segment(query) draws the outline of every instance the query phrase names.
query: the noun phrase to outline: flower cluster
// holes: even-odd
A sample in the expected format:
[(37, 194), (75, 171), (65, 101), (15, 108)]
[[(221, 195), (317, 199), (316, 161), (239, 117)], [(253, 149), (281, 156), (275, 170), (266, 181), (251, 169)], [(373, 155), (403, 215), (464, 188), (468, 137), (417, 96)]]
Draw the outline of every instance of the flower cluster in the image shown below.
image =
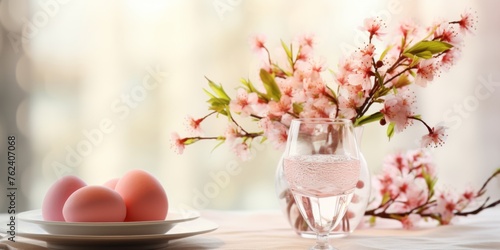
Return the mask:
[[(369, 206), (374, 208), (366, 211), (365, 215), (372, 216), (371, 222), (374, 223), (376, 217), (383, 218), (392, 219), (400, 221), (405, 229), (409, 229), (415, 227), (420, 220), (429, 218), (437, 221), (441, 225), (449, 224), (455, 216), (465, 216), (478, 213), (487, 208), (495, 206), (500, 203), (500, 200), (488, 204), (488, 198), (479, 206), (477, 206), (479, 199), (486, 191), (486, 186), (492, 178), (500, 173), (500, 168), (485, 182), (481, 189), (477, 190), (469, 187), (460, 193), (453, 192), (449, 189), (445, 190), (439, 190), (434, 187), (437, 181), (435, 166), (429, 152), (422, 149), (402, 153), (398, 153), (387, 156), (383, 164), (382, 173), (373, 177), (373, 191), (372, 199)], [(472, 206), (476, 206), (475, 210), (464, 212)]]
[[(290, 44), (281, 41), (282, 49), (274, 60), (263, 36), (256, 36), (252, 43), (253, 50), (262, 58), (262, 66), (259, 73), (259, 79), (242, 79), (234, 98), (227, 94), (223, 87), (207, 79), (210, 89), (205, 91), (209, 97), (208, 101), (210, 113), (200, 118), (188, 118), (188, 125), (193, 133), (191, 137), (182, 137), (175, 133), (171, 134), (175, 148), (181, 154), (185, 146), (201, 140), (215, 140), (230, 143), (231, 147), (240, 158), (249, 159), (252, 142), (259, 137), (259, 142), (269, 140), (278, 150), (286, 144), (288, 127), (292, 119), (297, 118), (326, 117), (351, 119), (356, 127), (373, 122), (377, 122), (386, 127), (389, 138), (415, 122), (422, 123), (427, 131), (422, 138), (422, 147), (441, 145), (445, 141), (446, 131), (444, 126), (429, 126), (415, 111), (415, 97), (410, 87), (413, 83), (423, 88), (443, 71), (453, 65), (461, 52), (464, 36), (474, 29), (475, 21), (471, 13), (464, 13), (458, 21), (443, 21), (437, 22), (428, 27), (419, 26), (410, 21), (404, 22), (396, 28), (394, 42), (380, 45), (381, 39), (389, 33), (380, 19), (368, 18), (361, 29), (367, 33), (366, 45), (341, 59), (336, 70), (329, 71), (323, 61), (314, 54), (316, 42), (312, 35), (301, 35)], [(217, 136), (202, 136), (201, 125), (210, 116), (224, 116), (228, 118), (228, 123), (224, 133)], [(258, 131), (250, 131), (242, 127), (240, 119), (251, 119), (260, 125)]]

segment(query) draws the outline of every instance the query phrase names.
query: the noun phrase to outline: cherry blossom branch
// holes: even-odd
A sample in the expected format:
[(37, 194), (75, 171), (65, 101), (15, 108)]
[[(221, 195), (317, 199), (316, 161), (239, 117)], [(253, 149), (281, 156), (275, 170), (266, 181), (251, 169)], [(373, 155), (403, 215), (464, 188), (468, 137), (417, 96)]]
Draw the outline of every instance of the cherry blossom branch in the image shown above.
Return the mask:
[[(500, 169), (497, 169), (484, 183), (480, 189), (476, 192), (465, 192), (461, 198), (454, 201), (450, 200), (449, 194), (442, 194), (437, 197), (434, 197), (434, 192), (433, 185), (427, 186), (428, 190), (427, 191), (429, 194), (425, 202), (406, 211), (398, 211), (393, 208), (394, 212), (388, 212), (388, 209), (397, 202), (402, 202), (403, 208), (409, 197), (398, 201), (398, 197), (404, 193), (400, 191), (392, 198), (380, 204), (376, 207), (365, 211), (364, 216), (372, 216), (372, 223), (375, 218), (381, 218), (401, 221), (403, 223), (407, 223), (408, 216), (412, 215), (416, 215), (420, 218), (431, 218), (438, 221), (441, 224), (448, 224), (453, 216), (465, 216), (478, 214), (482, 211), (496, 206), (500, 204), (500, 199), (490, 203), (490, 197), (487, 197), (481, 205), (475, 209), (470, 211), (464, 211), (472, 204), (471, 200), (481, 198), (486, 192), (487, 185), (496, 177), (500, 174)], [(416, 171), (423, 166), (430, 166), (427, 164), (422, 164), (417, 168), (409, 168), (409, 173)], [(415, 173), (417, 177), (419, 174)]]
[[(239, 131), (245, 135), (250, 133), (231, 116), (230, 112), (259, 120), (272, 121), (263, 130), (262, 134), (278, 147), (282, 147), (287, 133), (284, 129), (290, 118), (315, 116), (351, 119), (355, 125), (361, 125), (377, 121), (383, 126), (388, 123), (387, 132), (389, 139), (395, 133), (401, 132), (407, 125), (411, 125), (408, 119), (415, 119), (421, 122), (428, 128), (429, 134), (422, 137), (422, 145), (441, 145), (445, 138), (445, 128), (432, 128), (413, 114), (412, 100), (405, 96), (406, 86), (414, 83), (423, 86), (439, 73), (439, 67), (449, 67), (454, 63), (455, 55), (450, 53), (450, 49), (458, 53), (463, 45), (463, 36), (474, 28), (475, 22), (471, 14), (466, 12), (460, 16), (459, 20), (446, 23), (440, 22), (428, 27), (420, 27), (416, 25), (402, 25), (397, 28), (400, 39), (389, 39), (396, 42), (390, 42), (384, 45), (385, 49), (379, 56), (373, 39), (383, 40), (386, 26), (379, 18), (366, 18), (362, 29), (369, 34), (366, 48), (355, 51), (341, 61), (334, 80), (337, 85), (337, 91), (318, 91), (327, 88), (330, 83), (321, 76), (326, 67), (315, 60), (314, 47), (314, 39), (309, 35), (301, 36), (288, 46), (281, 40), (281, 46), (287, 57), (287, 68), (282, 60), (274, 60), (263, 36), (256, 36), (252, 43), (253, 50), (258, 52), (267, 65), (260, 69), (260, 80), (265, 87), (261, 90), (248, 81), (244, 81), (235, 98), (230, 98), (221, 86), (207, 79), (212, 92), (205, 91), (209, 96), (210, 109), (215, 111), (200, 119), (191, 121), (191, 131), (201, 132), (200, 123), (210, 116), (216, 113), (230, 116), (229, 123), (236, 125)], [(179, 148), (201, 139), (194, 137), (184, 143), (177, 133), (173, 138)], [(384, 107), (370, 115), (366, 115), (375, 103), (383, 103)], [(420, 37), (417, 29), (425, 30), (426, 36)], [(456, 32), (451, 26), (459, 25), (460, 32)], [(439, 64), (430, 59), (442, 59)], [(388, 87), (394, 80), (398, 83)], [(392, 87), (398, 90), (391, 92)]]
[(400, 76), (404, 73), (412, 69), (413, 68), (408, 67), (406, 68), (400, 72), (390, 78), (384, 82), (384, 85), (390, 82)]
[(203, 117), (199, 119), (201, 119), (201, 121), (202, 121), (209, 117), (209, 116), (213, 115), (217, 113), (218, 112), (215, 111), (211, 112)]
[[(224, 140), (227, 138), (224, 136), (195, 136), (191, 137), (184, 137), (179, 140), (186, 142), (191, 141), (210, 140)], [(240, 134), (236, 137), (256, 138), (262, 136), (262, 132), (253, 132), (251, 133), (245, 132), (245, 134)], [(184, 143), (187, 144), (192, 144), (190, 143)]]
[(499, 204), (500, 204), (500, 199), (487, 205), (485, 204), (489, 201), (490, 197), (488, 197), (484, 203), (481, 206), (474, 210), (466, 212), (462, 212), (460, 211), (455, 213), (455, 215), (460, 216), (476, 215), (477, 214), (486, 209), (494, 207)]
[(411, 119), (416, 120), (422, 123), (427, 128), (429, 133), (433, 133), (433, 129), (424, 121), (420, 118), (414, 116), (410, 116), (407, 118)]
[(245, 134), (249, 134), (242, 126), (237, 123), (232, 115), (229, 115), (229, 116), (231, 120), (237, 127), (241, 129), (241, 131), (245, 133)]
[(486, 181), (483, 185), (478, 192), (478, 195), (482, 195), (485, 191), (486, 190), (486, 186), (488, 185), (490, 181), (498, 175), (500, 174), (500, 168), (496, 170)]

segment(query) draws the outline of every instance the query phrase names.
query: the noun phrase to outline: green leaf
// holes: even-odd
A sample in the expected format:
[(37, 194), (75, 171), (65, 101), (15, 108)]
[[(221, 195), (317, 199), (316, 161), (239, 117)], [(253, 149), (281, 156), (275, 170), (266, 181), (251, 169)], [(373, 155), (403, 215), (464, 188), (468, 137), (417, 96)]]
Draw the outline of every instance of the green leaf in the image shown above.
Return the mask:
[(431, 52), (427, 51), (423, 51), (416, 54), (406, 53), (405, 53), (402, 55), (408, 58), (412, 59), (412, 62), (415, 61), (420, 58), (424, 59), (428, 59), (432, 58), (433, 54)]
[(294, 69), (293, 54), (292, 49), (292, 45), (290, 45), (290, 48), (287, 46), (283, 40), (281, 40), (281, 44), (287, 56), (288, 61), (292, 69), (293, 67)]
[(421, 58), (428, 59), (432, 58), (433, 55), (441, 53), (453, 47), (451, 44), (445, 42), (437, 41), (428, 41), (424, 40), (417, 43), (403, 52), (403, 55), (407, 57), (412, 58), (412, 56), (416, 56)]
[(262, 136), (262, 137), (259, 143), (261, 143), (261, 144), (265, 142), (266, 140), (267, 142), (267, 137), (266, 136)]
[(382, 53), (379, 59), (380, 61), (384, 61), (383, 60), (387, 54), (393, 47), (393, 45), (389, 45)]
[(263, 93), (259, 92), (255, 87), (250, 80), (242, 79), (241, 78), (241, 83), (246, 87), (249, 92), (252, 92), (257, 93), (258, 96), (263, 99), (267, 101), (269, 101), (268, 100), (267, 96)]
[(387, 135), (389, 139), (389, 140), (393, 137), (395, 130), (394, 131), (395, 125), (395, 123), (391, 122), (388, 127), (387, 130)]
[(214, 97), (212, 98), (210, 98), (207, 102), (210, 104), (209, 109), (217, 112), (223, 115), (228, 116), (229, 114), (228, 109), (229, 101), (220, 98)]
[(378, 92), (379, 92), (377, 96), (380, 96), (381, 97), (386, 95), (393, 89), (391, 88), (382, 87)]
[(216, 99), (218, 98), (211, 93), (205, 89), (202, 90), (212, 99)]
[(393, 85), (397, 88), (401, 88), (409, 85), (413, 82), (411, 82), (406, 74), (403, 74), (399, 76), (397, 82)]
[(218, 85), (212, 81), (210, 79), (206, 78), (208, 80), (209, 84), (209, 85), (212, 90), (219, 98), (230, 101), (230, 98), (226, 93), (221, 85)]
[(281, 41), (281, 44), (286, 53), (286, 54), (288, 58), (292, 58), (292, 53), (290, 49), (288, 47), (283, 40), (279, 40)]
[(384, 116), (381, 112), (377, 112), (368, 116), (364, 116), (359, 118), (356, 120), (354, 125), (356, 126), (360, 126), (368, 123), (377, 121), (381, 120)]
[(383, 87), (384, 85), (384, 77), (380, 75), (378, 71), (375, 71), (375, 75), (377, 82), (380, 87)]
[(371, 227), (375, 226), (376, 222), (376, 218), (378, 218), (376, 216), (372, 216), (368, 219), (370, 220), (368, 221), (370, 226), (373, 226)]
[(414, 77), (418, 76), (417, 75), (416, 72), (415, 72), (412, 70), (410, 70), (409, 73)]
[(207, 101), (210, 104), (209, 109), (217, 112), (221, 114), (226, 116), (230, 116), (229, 108), (230, 98), (224, 90), (222, 86), (217, 84), (210, 80), (211, 79), (205, 78), (208, 80), (209, 86), (213, 93), (205, 89), (202, 90), (211, 98)]
[(387, 192), (385, 192), (382, 197), (381, 205), (380, 205), (381, 207), (386, 205), (386, 202), (387, 204), (390, 200), (390, 194)]
[(303, 104), (301, 103), (294, 103), (292, 104), (293, 112), (293, 113), (298, 115), (299, 114), (303, 111)]
[(281, 97), (281, 92), (276, 82), (275, 81), (274, 76), (270, 74), (270, 73), (263, 69), (261, 69), (260, 72), (260, 77), (263, 83), (267, 93), (267, 97), (270, 99), (275, 101), (279, 101)]

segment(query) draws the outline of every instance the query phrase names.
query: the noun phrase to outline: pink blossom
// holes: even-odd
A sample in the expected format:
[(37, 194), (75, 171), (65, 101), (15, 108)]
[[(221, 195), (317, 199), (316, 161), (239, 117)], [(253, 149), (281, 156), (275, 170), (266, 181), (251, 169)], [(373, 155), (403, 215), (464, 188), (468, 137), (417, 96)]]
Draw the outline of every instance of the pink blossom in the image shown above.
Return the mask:
[(354, 118), (357, 114), (356, 110), (350, 105), (348, 100), (341, 96), (340, 98), (339, 96), (339, 117), (345, 118), (346, 119), (350, 119)]
[(361, 86), (362, 90), (369, 90), (371, 87), (371, 82), (370, 75), (365, 73), (366, 72), (360, 72), (362, 73), (358, 73), (349, 75), (348, 80), (349, 83), (353, 85), (357, 85)]
[(266, 132), (266, 135), (270, 141), (273, 145), (275, 149), (281, 150), (285, 147), (288, 135), (287, 132), (288, 132), (288, 128), (286, 126), (279, 122), (272, 122), (268, 128)]
[(233, 143), (236, 138), (237, 138), (240, 133), (240, 128), (236, 126), (232, 121), (231, 123), (229, 123), (226, 129), (224, 134), (227, 142), (232, 143)]
[(284, 123), (276, 121), (274, 121), (268, 118), (264, 118), (259, 121), (259, 125), (262, 129), (264, 133), (264, 134), (271, 142), (276, 149), (282, 149), (285, 145), (286, 144), (288, 127), (284, 125)]
[(355, 117), (357, 113), (356, 109), (362, 105), (364, 101), (365, 98), (359, 97), (360, 96), (355, 94), (350, 96), (348, 100), (345, 96), (339, 96), (339, 108), (340, 116), (347, 119), (351, 119)]
[(350, 72), (345, 70), (338, 71), (340, 72), (335, 73), (335, 79), (338, 84), (341, 87), (345, 87), (349, 83), (348, 81), (348, 77), (351, 73)]
[(387, 122), (395, 123), (395, 131), (400, 132), (406, 128), (406, 127), (412, 123), (409, 117), (413, 115), (412, 106), (414, 102), (413, 100), (413, 95), (408, 92), (406, 88), (401, 88), (397, 94), (388, 95), (384, 102), (384, 107), (380, 112), (384, 114), (384, 117)]
[(350, 73), (354, 71), (354, 69), (355, 69), (353, 60), (350, 58), (342, 58), (339, 63), (339, 68), (341, 72), (343, 72)]
[(424, 147), (428, 147), (433, 145), (434, 143), (434, 147), (440, 146), (444, 144), (447, 137), (446, 130), (447, 128), (443, 126), (437, 126), (434, 128), (432, 128), (430, 132), (422, 137), (421, 142), (421, 146)]
[(234, 145), (233, 146), (233, 150), (238, 157), (239, 158), (243, 161), (245, 161), (251, 159), (252, 155), (249, 146), (244, 142), (240, 142), (242, 143), (237, 143)]
[(276, 78), (275, 80), (280, 90), (282, 95), (287, 95), (285, 96), (291, 97), (293, 96), (294, 86), (296, 84), (294, 80), (294, 77), (287, 77), (285, 78)]
[(187, 141), (183, 138), (180, 138), (179, 134), (175, 132), (174, 131), (171, 135), (172, 145), (173, 148), (174, 146), (174, 149), (178, 154), (182, 154), (184, 150), (185, 146), (184, 142)]
[(322, 95), (318, 96), (320, 97), (315, 98), (311, 98), (307, 100), (303, 107), (303, 110), (300, 115), (301, 117), (318, 118), (322, 117), (324, 118), (333, 117), (335, 114), (336, 108), (335, 104), (330, 101), (326, 96)]
[(457, 206), (459, 210), (461, 210), (468, 206), (471, 203), (477, 198), (477, 190), (476, 190), (470, 186), (468, 186), (462, 193), (459, 198)]
[(460, 30), (462, 33), (466, 33), (469, 32), (470, 34), (475, 27), (476, 22), (474, 19), (474, 18), (470, 12), (466, 12), (462, 14), (461, 13), (461, 18), (458, 22), (460, 29)]
[(458, 46), (462, 45), (463, 41), (463, 40), (462, 36), (458, 35), (456, 31), (453, 28), (448, 22), (443, 22), (439, 24), (438, 24), (436, 29), (434, 33), (434, 37), (440, 40), (440, 41), (452, 44), (454, 46)]
[(281, 117), (281, 121), (280, 122), (287, 127), (289, 127), (291, 123), (292, 120), (296, 118), (295, 117), (289, 114), (285, 114)]
[(431, 156), (429, 152), (425, 150), (421, 149), (413, 150), (407, 152), (406, 156), (408, 159), (409, 164), (416, 177), (424, 177), (424, 172), (429, 178), (434, 179), (436, 176), (436, 168)]
[(455, 63), (455, 62), (460, 56), (460, 50), (459, 50), (455, 48), (451, 48), (451, 49), (445, 52), (441, 58), (441, 60), (440, 62), (442, 69), (443, 67), (445, 71), (449, 70)]
[(374, 183), (378, 183), (380, 185), (379, 190), (380, 190), (379, 193), (381, 195), (389, 194), (391, 198), (395, 198), (396, 194), (393, 192), (394, 190), (392, 187), (394, 183), (394, 180), (393, 175), (390, 174), (386, 172), (384, 172), (384, 173), (376, 178)]
[(311, 70), (316, 72), (320, 73), (326, 70), (326, 65), (325, 58), (321, 57), (315, 60), (311, 61)]
[(404, 229), (413, 229), (422, 218), (419, 214), (410, 214), (404, 217), (400, 220)]
[(297, 61), (306, 61), (312, 58), (313, 54), (313, 49), (316, 42), (315, 39), (314, 35), (310, 34), (304, 34), (297, 37), (297, 40), (300, 48), (297, 55)]
[(438, 70), (435, 64), (435, 59), (428, 59), (419, 63), (416, 74), (415, 83), (416, 84), (422, 87), (426, 87), (427, 83), (428, 82), (433, 80), (435, 75), (437, 75), (437, 70)]
[(356, 60), (352, 54), (350, 57), (346, 58), (342, 58), (339, 62), (338, 69), (339, 67), (339, 72), (335, 72), (335, 77), (337, 82), (341, 87), (345, 87), (349, 84), (350, 84), (349, 80), (349, 76), (355, 72), (357, 68), (357, 64)]
[(297, 52), (296, 59), (296, 63), (306, 62), (311, 59), (313, 55), (313, 51), (311, 47), (301, 47), (299, 51)]
[(303, 34), (298, 36), (297, 39), (299, 46), (304, 47), (309, 47), (313, 48), (316, 42), (316, 40), (314, 34), (308, 33), (310, 34)]
[(267, 118), (260, 119), (258, 123), (260, 127), (264, 132), (264, 134), (271, 129), (272, 123), (273, 121), (270, 119), (266, 117)]
[(306, 91), (302, 88), (295, 88), (292, 93), (293, 93), (291, 99), (292, 97), (292, 103), (304, 103), (307, 99)]
[(370, 34), (370, 41), (372, 37), (377, 37), (377, 38), (385, 34), (383, 33), (382, 32), (382, 25), (383, 25), (380, 19), (371, 17), (364, 20), (364, 25), (362, 29), (369, 32)]
[[(391, 173), (395, 172), (394, 173), (394, 175), (399, 175), (403, 173), (408, 173), (410, 169), (410, 167), (406, 158), (406, 157), (407, 156), (402, 153), (395, 153), (386, 156), (383, 163), (383, 168), (384, 172)], [(393, 170), (398, 170), (396, 171), (398, 172), (394, 171)]]
[(230, 104), (230, 109), (234, 112), (239, 113), (243, 116), (245, 117), (250, 115), (253, 111), (253, 109), (252, 105), (254, 105), (258, 103), (258, 97), (256, 93), (248, 93), (245, 89), (241, 88), (237, 89), (237, 94), (236, 99), (231, 101)]
[(324, 93), (326, 85), (325, 84), (317, 71), (312, 71), (309, 75), (309, 77), (305, 78), (303, 81), (303, 87), (306, 95), (311, 98), (316, 98), (320, 96)]
[(419, 31), (418, 28), (418, 27), (413, 20), (409, 19), (401, 22), (399, 27), (399, 31), (405, 38), (417, 36)]
[(439, 222), (443, 225), (445, 225), (449, 224), (454, 216), (454, 213), (457, 207), (457, 199), (456, 194), (452, 193), (449, 191), (443, 191), (437, 195), (437, 204), (435, 208), (435, 212), (439, 214), (440, 218)]
[(361, 85), (362, 90), (368, 91), (372, 86), (372, 82), (371, 77), (373, 76), (372, 67), (372, 58), (374, 54), (375, 48), (373, 44), (369, 44), (363, 49), (352, 54), (349, 59), (352, 65), (343, 65), (345, 66), (352, 67), (351, 71), (345, 76), (349, 85), (355, 85), (353, 86)]
[(275, 116), (281, 116), (291, 111), (292, 104), (291, 99), (289, 96), (283, 95), (282, 96), (278, 102), (275, 101), (271, 101), (268, 103), (269, 107), (269, 113)]
[(374, 44), (370, 43), (361, 50), (361, 54), (365, 60), (369, 58), (371, 58), (369, 59), (367, 64), (370, 65), (371, 65), (371, 59), (373, 56), (375, 52), (375, 48)]
[(387, 155), (383, 163), (383, 173), (377, 176), (374, 181), (374, 188), (379, 191), (374, 199), (381, 203), (382, 197), (387, 196), (394, 201), (387, 204), (386, 207), (388, 213), (408, 213), (414, 209), (422, 206), (427, 203), (430, 195), (426, 180), (418, 173), (422, 173), (421, 167), (425, 169), (426, 165), (421, 163), (425, 162), (427, 155), (421, 150), (417, 150), (410, 153), (398, 153)]
[(204, 119), (203, 118), (197, 119), (192, 118), (194, 117), (188, 116), (186, 118), (188, 126), (189, 131), (190, 131), (196, 136), (198, 136), (202, 134), (202, 130), (200, 125), (201, 123)]
[(412, 181), (411, 178), (408, 178), (409, 182), (404, 193), (406, 197), (405, 205), (407, 206), (409, 210), (413, 209), (422, 205), (426, 203), (428, 198), (428, 190), (426, 182), (423, 178), (416, 178), (413, 174), (411, 175), (413, 179)]
[(261, 52), (264, 48), (265, 50), (265, 41), (267, 40), (265, 36), (263, 34), (259, 34), (254, 36), (251, 38), (251, 44), (252, 50), (256, 52)]

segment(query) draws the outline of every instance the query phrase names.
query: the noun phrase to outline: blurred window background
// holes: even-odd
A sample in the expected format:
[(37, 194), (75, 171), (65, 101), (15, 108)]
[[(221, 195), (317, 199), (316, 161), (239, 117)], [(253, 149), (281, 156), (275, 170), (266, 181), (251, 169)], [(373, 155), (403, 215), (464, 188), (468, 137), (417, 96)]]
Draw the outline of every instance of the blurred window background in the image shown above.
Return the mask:
[[(176, 154), (171, 147), (170, 134), (175, 131), (186, 137), (186, 116), (201, 117), (208, 113), (205, 94), (202, 89), (207, 87), (205, 76), (223, 85), (228, 92), (234, 94), (241, 78), (257, 79), (260, 62), (249, 46), (250, 36), (264, 33), (271, 49), (280, 47), (280, 39), (289, 43), (297, 34), (314, 33), (318, 40), (317, 49), (329, 68), (335, 68), (340, 57), (365, 43), (359, 29), (366, 17), (377, 16), (384, 20), (389, 28), (396, 28), (399, 21), (409, 19), (428, 25), (440, 18), (455, 19), (468, 8), (478, 12), (479, 22), (473, 36), (468, 36), (461, 59), (449, 72), (445, 72), (425, 89), (417, 89), (417, 111), (432, 123), (441, 121), (450, 128), (445, 146), (432, 150), (439, 171), (440, 185), (464, 189), (467, 185), (478, 186), (500, 165), (500, 50), (500, 17), (497, 12), (499, 3), (494, 0), (459, 1), (445, 0), (436, 1), (372, 0), (366, 1), (212, 0), (192, 1), (170, 0), (0, 0), (0, 61), (1, 65), (0, 102), (0, 153), (5, 156), (7, 135), (17, 136), (18, 210), (39, 209), (46, 190), (61, 175), (76, 174), (90, 184), (101, 184), (134, 168), (144, 169), (155, 175), (164, 186), (172, 204), (204, 209), (269, 209), (278, 207), (274, 186), (274, 173), (281, 153), (268, 144), (255, 147), (253, 160), (241, 162), (226, 144), (212, 151), (217, 142), (199, 142), (186, 148), (183, 155)], [(411, 127), (388, 142), (384, 127), (371, 123), (365, 129), (362, 148), (372, 172), (377, 173), (385, 154), (418, 147), (418, 139), (425, 133), (420, 126)], [(203, 124), (204, 135), (218, 135), (223, 133), (225, 119), (213, 119)], [(493, 195), (500, 195), (500, 182), (493, 182), (489, 192)], [(6, 188), (6, 170), (2, 168), (0, 184)], [(7, 207), (5, 196), (0, 201), (0, 212), (5, 212)], [(2, 167), (7, 162), (2, 155)]]

